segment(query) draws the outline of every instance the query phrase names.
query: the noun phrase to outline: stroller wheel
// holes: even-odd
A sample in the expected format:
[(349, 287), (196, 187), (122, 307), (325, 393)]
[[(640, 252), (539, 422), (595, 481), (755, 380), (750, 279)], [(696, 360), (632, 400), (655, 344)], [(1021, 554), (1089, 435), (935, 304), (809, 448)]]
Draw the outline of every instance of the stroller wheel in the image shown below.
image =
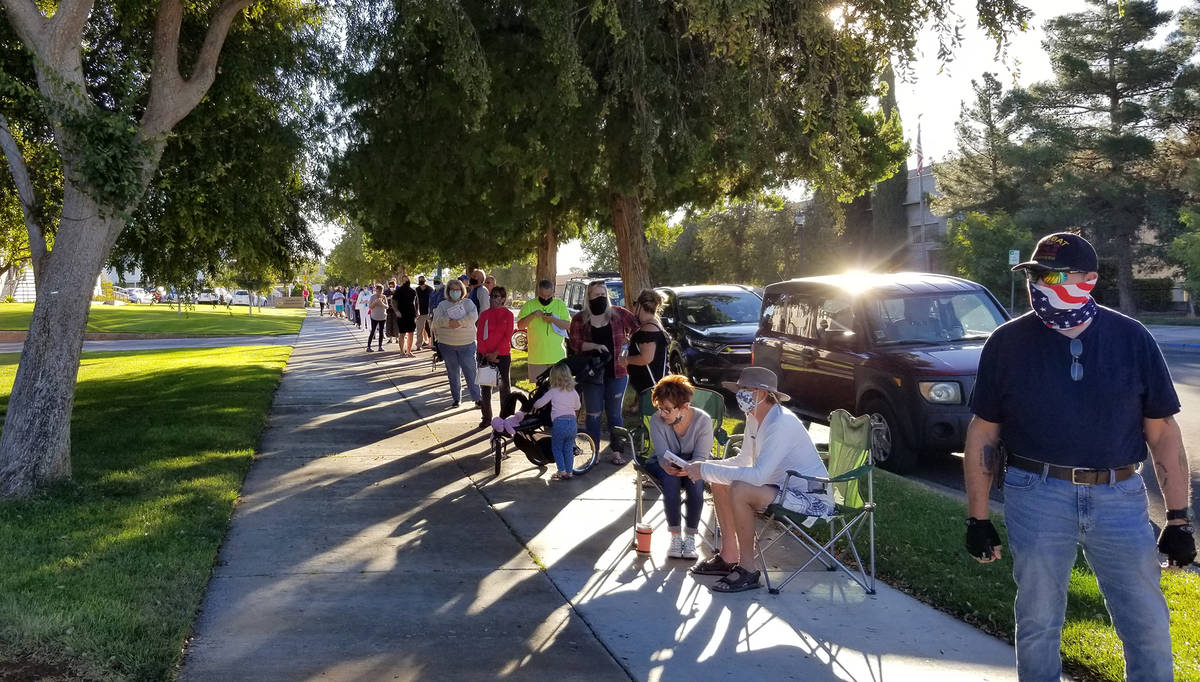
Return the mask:
[(581, 474), (585, 473), (593, 467), (597, 460), (598, 456), (598, 449), (588, 434), (581, 432), (577, 433), (573, 445), (573, 463), (572, 465), (574, 474)]

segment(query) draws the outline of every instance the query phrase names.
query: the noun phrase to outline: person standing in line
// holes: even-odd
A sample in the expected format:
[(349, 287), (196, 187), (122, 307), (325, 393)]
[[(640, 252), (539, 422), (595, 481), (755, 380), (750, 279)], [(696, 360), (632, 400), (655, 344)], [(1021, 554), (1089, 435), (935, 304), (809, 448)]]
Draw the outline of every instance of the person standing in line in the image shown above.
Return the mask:
[[(366, 350), (372, 353), (371, 344), (377, 329), (379, 333), (378, 351), (382, 352), (387, 318), (387, 312), (389, 299), (384, 296), (384, 288), (382, 284), (377, 284), (374, 293), (367, 298), (367, 314), (371, 322), (371, 328)], [(360, 299), (366, 296), (365, 292), (360, 295)]]
[[(477, 323), (477, 349), (480, 365), (486, 363), (496, 367), (498, 376), (497, 387), (501, 403), (501, 416), (507, 416), (505, 410), (510, 397), (511, 340), (514, 329), (514, 320), (512, 312), (506, 307), (507, 293), (505, 287), (495, 287), (490, 291), (491, 307), (479, 316)], [(482, 417), (479, 428), (486, 428), (491, 422), (493, 414), (491, 402), (492, 386), (481, 386), (482, 400)]]
[(402, 347), (402, 352), (405, 357), (413, 357), (413, 338), (416, 327), (416, 317), (417, 309), (416, 305), (417, 293), (412, 287), (409, 279), (406, 274), (403, 278), (403, 284), (395, 290), (392, 299), (395, 310), (397, 329), (400, 336), (399, 342)]
[(628, 383), (628, 345), (636, 323), (634, 316), (625, 308), (611, 304), (607, 287), (603, 280), (594, 280), (587, 287), (587, 305), (571, 319), (568, 342), (573, 353), (589, 352), (603, 356), (604, 373), (593, 381), (580, 381), (586, 413), (586, 430), (598, 447), (600, 443), (602, 413), (606, 415), (610, 433), (611, 462), (615, 465), (623, 465), (628, 461), (624, 456), (622, 443), (611, 438), (611, 427), (623, 426), (622, 407), (623, 396)]
[(390, 279), (383, 292), (384, 297), (389, 301), (388, 311), (386, 323), (387, 339), (386, 344), (397, 343), (399, 335), (397, 324), (397, 313), (394, 304), (393, 298), (397, 287), (397, 283), (395, 279)]
[(566, 358), (565, 339), (570, 326), (570, 314), (564, 302), (554, 296), (554, 283), (550, 280), (543, 280), (538, 283), (536, 298), (528, 301), (523, 305), (517, 315), (517, 327), (526, 331), (528, 355), (527, 373), (529, 381), (533, 381), (551, 366)]
[(468, 391), (476, 406), (481, 408), (482, 395), (476, 382), (476, 345), (475, 340), (477, 313), (474, 304), (466, 298), (465, 287), (461, 281), (452, 280), (446, 284), (446, 300), (442, 301), (433, 311), (433, 324), (438, 350), (445, 364), (452, 400), (452, 407), (459, 407), (461, 393), (460, 374), (465, 378)]
[(324, 291), (322, 291), (317, 294), (316, 299), (318, 303), (319, 307), (319, 316), (323, 316), (326, 303), (327, 297)]
[(370, 298), (376, 285), (371, 284), (361, 288), (356, 299), (356, 305), (357, 317), (360, 323), (361, 328), (365, 329), (369, 329), (369, 306)]
[(359, 319), (357, 302), (361, 288), (356, 285), (351, 287), (348, 294), (349, 316), (350, 321), (357, 327), (361, 327)]
[[(1167, 365), (1153, 336), (1137, 321), (1096, 303), (1091, 294), (1098, 280), (1098, 257), (1092, 245), (1079, 235), (1062, 232), (1041, 238), (1032, 259), (1012, 268), (1025, 273), (1032, 310), (994, 330), (985, 343), (978, 368), (965, 447), (964, 473), (968, 503), (965, 547), (979, 563), (989, 563), (1001, 557), (1001, 540), (989, 517), (989, 490), (1002, 480), (1005, 517), (1016, 585), (1015, 628), (1017, 673), (1022, 682), (1058, 682), (1062, 671), (1060, 651), (1069, 580), (1080, 546), (1097, 579), (1107, 610), (1124, 647), (1125, 673), (1128, 680), (1162, 682), (1174, 679), (1168, 607), (1161, 590), (1160, 551), (1173, 567), (1192, 564), (1197, 553), (1188, 519), (1190, 473), (1180, 428), (1174, 416), (1181, 408)], [(1156, 540), (1149, 517), (1147, 490), (1138, 469), (1149, 450), (1166, 506), (1166, 525)]]
[(331, 296), (333, 307), (333, 316), (337, 319), (343, 319), (345, 304), (345, 296), (340, 286), (334, 289)]
[(573, 477), (573, 457), (574, 440), (577, 434), (577, 413), (581, 405), (579, 396), (575, 389), (575, 380), (567, 363), (563, 360), (552, 367), (549, 378), (550, 389), (534, 403), (533, 408), (539, 409), (550, 403), (552, 424), (551, 431), (552, 449), (557, 471), (550, 477), (554, 480), (566, 480)]
[(661, 298), (657, 292), (647, 289), (640, 292), (632, 308), (638, 323), (637, 329), (632, 336), (628, 361), (629, 367), (630, 385), (639, 396), (643, 391), (652, 389), (667, 373), (667, 349), (669, 342), (656, 312), (661, 304)]
[(434, 290), (427, 284), (425, 275), (419, 275), (416, 290), (417, 302), (416, 334), (417, 350), (422, 350), (430, 343), (428, 325), (431, 309), (431, 296)]
[(490, 298), (488, 289), (484, 285), (486, 277), (482, 270), (476, 269), (469, 274), (469, 298), (476, 306), (478, 311), (481, 313), (487, 310), (490, 306)]

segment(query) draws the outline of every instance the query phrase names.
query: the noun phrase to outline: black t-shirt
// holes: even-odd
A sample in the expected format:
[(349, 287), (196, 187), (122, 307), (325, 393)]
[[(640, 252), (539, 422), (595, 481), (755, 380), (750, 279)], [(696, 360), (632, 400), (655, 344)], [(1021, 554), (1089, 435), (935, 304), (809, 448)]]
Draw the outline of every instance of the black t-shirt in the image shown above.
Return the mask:
[(629, 370), (630, 382), (636, 392), (640, 393), (652, 387), (666, 374), (668, 338), (661, 329), (650, 330), (639, 330), (632, 335), (629, 356), (639, 355), (641, 344), (651, 343), (655, 344), (654, 356), (649, 364), (644, 366), (629, 364)]
[(418, 309), (418, 315), (426, 315), (430, 314), (430, 299), (433, 289), (427, 285), (416, 286)]
[(591, 327), (591, 341), (593, 343), (605, 346), (609, 351), (606, 358), (608, 361), (605, 365), (606, 369), (605, 374), (606, 378), (611, 378), (615, 377), (615, 367), (614, 363), (615, 359), (613, 336), (611, 322), (601, 327)]
[(415, 318), (416, 314), (416, 293), (411, 286), (400, 286), (395, 291), (392, 298), (395, 313), (398, 317), (407, 318)]
[(1096, 468), (1116, 468), (1144, 460), (1147, 453), (1142, 422), (1143, 418), (1164, 418), (1179, 412), (1180, 404), (1162, 353), (1150, 333), (1137, 321), (1102, 306), (1089, 326), (1077, 337), (1081, 342), (1082, 381), (1071, 380), (1070, 338), (1046, 327), (1032, 311), (995, 329), (983, 348), (970, 408), (980, 419), (1001, 424), (1001, 438), (1008, 449), (1021, 456), (1064, 466)]

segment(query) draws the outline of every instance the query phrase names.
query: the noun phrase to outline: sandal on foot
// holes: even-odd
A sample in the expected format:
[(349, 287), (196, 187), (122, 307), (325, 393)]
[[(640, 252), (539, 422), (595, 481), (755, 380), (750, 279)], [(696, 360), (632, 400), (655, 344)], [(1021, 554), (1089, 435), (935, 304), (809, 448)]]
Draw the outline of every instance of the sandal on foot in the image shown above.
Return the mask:
[(718, 554), (697, 564), (690, 569), (690, 572), (696, 575), (708, 575), (727, 576), (734, 568), (736, 564), (730, 564)]
[(622, 453), (614, 453), (611, 458), (611, 463), (618, 466), (626, 464), (629, 461), (623, 457)]
[(712, 592), (731, 593), (747, 591), (761, 587), (759, 571), (750, 572), (738, 564), (729, 574), (719, 580), (709, 588)]

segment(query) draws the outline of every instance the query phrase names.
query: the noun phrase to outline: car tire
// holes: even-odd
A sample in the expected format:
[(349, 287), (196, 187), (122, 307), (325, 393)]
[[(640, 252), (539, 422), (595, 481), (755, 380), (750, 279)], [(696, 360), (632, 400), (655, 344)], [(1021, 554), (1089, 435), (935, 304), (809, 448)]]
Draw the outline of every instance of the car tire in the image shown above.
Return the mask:
[(864, 402), (861, 412), (870, 416), (872, 424), (871, 436), (872, 454), (877, 464), (886, 470), (901, 474), (909, 473), (917, 466), (919, 453), (911, 446), (892, 408), (884, 399), (872, 398)]
[(527, 332), (520, 330), (516, 330), (511, 337), (511, 347), (517, 350), (524, 351), (528, 351), (528, 341)]

